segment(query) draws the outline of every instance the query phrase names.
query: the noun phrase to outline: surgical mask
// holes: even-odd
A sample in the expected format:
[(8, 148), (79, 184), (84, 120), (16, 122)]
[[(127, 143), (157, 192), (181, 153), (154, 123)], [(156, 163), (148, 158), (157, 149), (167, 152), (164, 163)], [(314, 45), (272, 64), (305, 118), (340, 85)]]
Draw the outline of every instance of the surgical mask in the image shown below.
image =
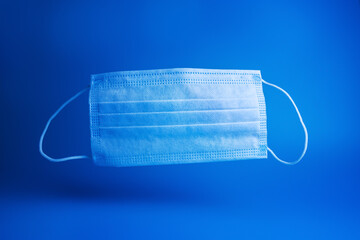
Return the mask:
[[(91, 75), (91, 85), (78, 93), (63, 104), (49, 119), (41, 136), (39, 146), (40, 152), (47, 160), (58, 162), (76, 159), (88, 158), (88, 156), (74, 156), (63, 158), (52, 158), (45, 154), (42, 146), (45, 134), (51, 122), (62, 109), (72, 101), (90, 88), (89, 100), (92, 159), (97, 165), (114, 166), (130, 166), (187, 163), (214, 162), (218, 161), (267, 158), (268, 151), (279, 161), (288, 164), (296, 164), (302, 159), (307, 149), (308, 139), (307, 131), (300, 114), (294, 102), (288, 93), (279, 87), (263, 80), (259, 70), (220, 70), (198, 69), (166, 69), (163, 70), (128, 71)], [(290, 99), (297, 113), (305, 133), (305, 140), (304, 149), (299, 158), (291, 162), (285, 161), (277, 157), (267, 144), (267, 128), (266, 107), (263, 91), (263, 83), (281, 90)]]

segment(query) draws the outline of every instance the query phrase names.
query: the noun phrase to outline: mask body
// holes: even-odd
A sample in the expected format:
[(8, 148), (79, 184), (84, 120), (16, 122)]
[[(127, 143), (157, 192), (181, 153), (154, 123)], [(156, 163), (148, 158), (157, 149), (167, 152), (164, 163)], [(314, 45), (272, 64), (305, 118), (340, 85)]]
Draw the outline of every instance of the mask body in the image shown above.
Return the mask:
[(89, 100), (92, 156), (95, 163), (99, 165), (116, 166), (129, 166), (205, 162), (218, 161), (263, 158), (267, 158), (267, 145), (266, 112), (260, 71), (248, 70), (218, 70), (196, 69), (166, 69), (162, 70), (130, 71), (92, 75)]

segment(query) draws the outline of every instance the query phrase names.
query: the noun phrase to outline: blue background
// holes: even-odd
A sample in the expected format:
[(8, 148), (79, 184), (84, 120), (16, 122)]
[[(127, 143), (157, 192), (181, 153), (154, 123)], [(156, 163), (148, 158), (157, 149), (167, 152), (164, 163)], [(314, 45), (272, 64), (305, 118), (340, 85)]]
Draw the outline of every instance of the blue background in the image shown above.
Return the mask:
[[(359, 129), (360, 23), (360, 5), (358, 0), (236, 1), (114, 1), (80, 1), (76, 0), (42, 1), (1, 0), (0, 5), (0, 98), (1, 106), (0, 129), (1, 133), (0, 170), (0, 239), (45, 239), (98, 238), (135, 239), (140, 238), (189, 239), (266, 238), (285, 239), (360, 239), (360, 184)], [(114, 71), (168, 68), (175, 67), (211, 68), (222, 69), (260, 69), (264, 79), (287, 89), (299, 107), (309, 131), (309, 149), (303, 161), (294, 167), (278, 163), (271, 155), (268, 159), (198, 164), (119, 168), (97, 167), (89, 159), (62, 163), (51, 163), (41, 157), (38, 151), (38, 140), (48, 118), (62, 102), (90, 83), (90, 74)], [(50, 127), (44, 147), (47, 153), (55, 157), (79, 154), (90, 154), (90, 140), (87, 95), (80, 98), (60, 114)], [(280, 92), (268, 86), (263, 86), (267, 104), (269, 146), (282, 158), (295, 159), (302, 150), (304, 136), (296, 114), (287, 98)]]

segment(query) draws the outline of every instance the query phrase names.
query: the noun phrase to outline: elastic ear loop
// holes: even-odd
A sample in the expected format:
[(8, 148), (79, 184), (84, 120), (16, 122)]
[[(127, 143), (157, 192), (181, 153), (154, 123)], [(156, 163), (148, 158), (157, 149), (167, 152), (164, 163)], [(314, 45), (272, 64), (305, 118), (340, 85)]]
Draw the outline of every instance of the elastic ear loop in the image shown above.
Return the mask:
[(291, 97), (286, 91), (279, 87), (273, 84), (269, 83), (262, 79), (262, 82), (268, 85), (276, 88), (281, 91), (289, 98), (293, 105), (296, 111), (305, 134), (305, 138), (304, 147), (303, 151), (301, 155), (296, 161), (290, 162), (289, 162), (282, 160), (276, 156), (274, 152), (268, 147), (267, 148), (268, 151), (279, 161), (285, 164), (292, 165), (294, 165), (301, 161), (305, 154), (307, 150), (308, 142), (308, 134), (307, 130), (300, 113), (295, 103)]
[(66, 161), (70, 160), (81, 159), (89, 158), (89, 157), (85, 155), (79, 156), (73, 156), (62, 158), (54, 158), (50, 157), (46, 154), (43, 151), (43, 143), (44, 137), (47, 131), (49, 126), (52, 121), (66, 106), (85, 92), (91, 87), (89, 86), (87, 87), (76, 94), (60, 106), (60, 108), (49, 118), (40, 138), (39, 145), (39, 150), (42, 156), (49, 160), (49, 161), (58, 162)]

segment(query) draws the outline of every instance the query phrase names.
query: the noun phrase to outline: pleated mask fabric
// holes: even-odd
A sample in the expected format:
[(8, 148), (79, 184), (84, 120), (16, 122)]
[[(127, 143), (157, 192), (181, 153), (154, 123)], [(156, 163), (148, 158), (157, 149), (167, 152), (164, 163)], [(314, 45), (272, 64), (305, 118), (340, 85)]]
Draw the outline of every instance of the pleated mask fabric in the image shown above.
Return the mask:
[(125, 166), (164, 164), (218, 161), (267, 157), (266, 116), (260, 71), (183, 69), (135, 71), (93, 75), (91, 80), (90, 101), (90, 112), (92, 155), (95, 162), (100, 165)]

